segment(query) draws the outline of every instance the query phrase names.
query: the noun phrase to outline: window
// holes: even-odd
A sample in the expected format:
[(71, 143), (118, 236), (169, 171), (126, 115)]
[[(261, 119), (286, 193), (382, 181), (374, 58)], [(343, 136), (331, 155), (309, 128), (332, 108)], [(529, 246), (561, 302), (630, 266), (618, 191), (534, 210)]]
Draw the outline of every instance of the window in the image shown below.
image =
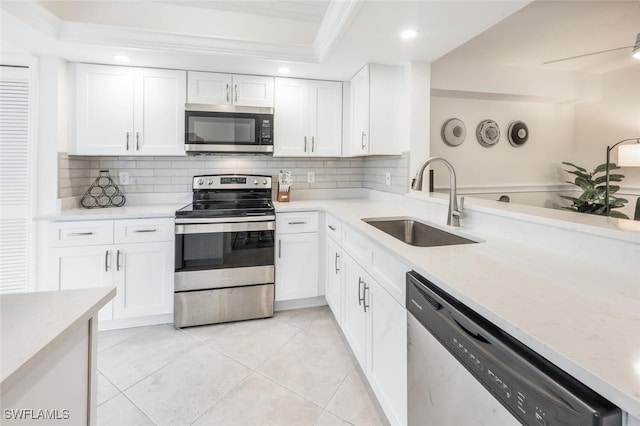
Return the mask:
[(29, 287), (30, 272), (29, 267), (31, 224), (30, 193), (29, 189), (30, 173), (30, 132), (29, 113), (30, 109), (29, 80), (29, 68), (0, 66), (0, 293), (27, 291)]

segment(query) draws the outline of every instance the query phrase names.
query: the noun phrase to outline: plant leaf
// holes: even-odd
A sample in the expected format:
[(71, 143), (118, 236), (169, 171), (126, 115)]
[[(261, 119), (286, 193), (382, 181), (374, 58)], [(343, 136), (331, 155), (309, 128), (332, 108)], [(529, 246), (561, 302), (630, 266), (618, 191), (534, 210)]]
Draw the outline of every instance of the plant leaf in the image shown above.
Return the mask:
[(609, 214), (610, 217), (618, 218), (623, 219), (629, 219), (629, 217), (625, 214), (621, 212), (617, 211), (610, 211)]
[(569, 162), (562, 162), (562, 164), (570, 166), (575, 168), (576, 169), (585, 173), (587, 173), (587, 171), (586, 169)]
[[(605, 163), (598, 165), (593, 171), (594, 175), (596, 173), (605, 172), (606, 170), (606, 163)], [(619, 169), (621, 168), (614, 163), (609, 163), (609, 169), (610, 171), (612, 170)]]

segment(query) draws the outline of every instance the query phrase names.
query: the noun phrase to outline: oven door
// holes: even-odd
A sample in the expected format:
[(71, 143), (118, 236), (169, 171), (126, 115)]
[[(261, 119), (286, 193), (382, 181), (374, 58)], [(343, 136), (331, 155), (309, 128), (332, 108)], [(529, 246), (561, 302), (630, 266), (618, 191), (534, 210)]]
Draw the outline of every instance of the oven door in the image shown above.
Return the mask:
[(233, 223), (177, 224), (175, 240), (175, 291), (184, 291), (219, 288), (270, 283), (274, 283), (274, 243), (275, 221), (254, 221)]
[(273, 114), (268, 114), (251, 112), (185, 111), (185, 148), (187, 152), (255, 152), (268, 153), (273, 152)]

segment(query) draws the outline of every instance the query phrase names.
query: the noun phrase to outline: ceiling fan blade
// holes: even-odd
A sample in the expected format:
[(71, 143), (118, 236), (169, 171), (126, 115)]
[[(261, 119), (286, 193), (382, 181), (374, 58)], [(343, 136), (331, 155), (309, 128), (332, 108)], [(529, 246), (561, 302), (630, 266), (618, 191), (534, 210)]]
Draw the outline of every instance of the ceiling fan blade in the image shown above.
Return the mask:
[(620, 50), (632, 48), (634, 47), (632, 44), (631, 46), (627, 46), (610, 49), (603, 50), (584, 54), (552, 60), (551, 61), (547, 61), (543, 63), (544, 65), (549, 64), (566, 61), (580, 58), (599, 54), (604, 53)]

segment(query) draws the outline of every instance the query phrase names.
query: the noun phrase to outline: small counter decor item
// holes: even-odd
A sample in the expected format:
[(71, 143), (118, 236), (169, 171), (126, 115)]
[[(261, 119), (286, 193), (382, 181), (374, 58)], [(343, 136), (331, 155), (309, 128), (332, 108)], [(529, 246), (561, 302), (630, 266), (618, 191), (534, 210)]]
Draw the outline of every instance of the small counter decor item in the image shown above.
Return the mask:
[[(589, 172), (584, 168), (568, 162), (562, 162), (563, 165), (569, 166), (576, 170), (564, 170), (577, 177), (572, 181), (565, 181), (568, 183), (579, 187), (583, 192), (578, 198), (565, 195), (560, 195), (560, 197), (572, 202), (572, 205), (562, 208), (574, 211), (584, 213), (607, 216), (607, 191), (606, 187), (608, 186), (609, 216), (616, 218), (628, 219), (628, 216), (621, 212), (611, 210), (623, 207), (629, 201), (622, 198), (618, 198), (613, 194), (619, 190), (621, 186), (615, 185), (607, 185), (606, 176), (602, 174), (609, 170), (620, 169), (615, 163), (601, 164)], [(609, 174), (609, 181), (617, 182), (621, 182), (624, 177), (622, 174)]]
[(460, 145), (464, 142), (466, 135), (466, 129), (464, 123), (460, 119), (456, 118), (451, 118), (446, 121), (443, 125), (441, 131), (441, 135), (442, 139), (447, 145), (455, 147)]
[(124, 205), (127, 199), (110, 176), (108, 170), (100, 170), (98, 177), (94, 181), (81, 199), (81, 204), (83, 208), (110, 207), (120, 207)]
[(487, 147), (491, 147), (498, 143), (500, 136), (500, 130), (498, 125), (495, 121), (491, 120), (484, 120), (478, 124), (476, 131), (476, 136), (478, 141), (482, 146)]
[(290, 202), (290, 189), (292, 182), (291, 173), (292, 172), (288, 171), (284, 174), (281, 170), (279, 173), (278, 186), (277, 201), (282, 202)]
[(519, 147), (523, 145), (527, 142), (529, 135), (528, 127), (524, 122), (520, 121), (513, 121), (509, 126), (507, 134), (510, 144), (515, 147)]

